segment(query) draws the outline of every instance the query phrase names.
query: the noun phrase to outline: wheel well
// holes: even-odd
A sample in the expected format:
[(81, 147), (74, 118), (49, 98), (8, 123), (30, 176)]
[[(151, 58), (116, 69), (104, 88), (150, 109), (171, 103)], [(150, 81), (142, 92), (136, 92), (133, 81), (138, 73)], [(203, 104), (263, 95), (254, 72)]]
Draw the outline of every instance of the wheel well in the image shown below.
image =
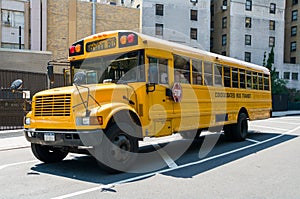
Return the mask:
[(127, 123), (133, 122), (136, 126), (136, 127), (141, 128), (137, 131), (140, 131), (138, 136), (137, 134), (137, 137), (140, 139), (142, 139), (142, 132), (141, 123), (139, 117), (133, 112), (129, 110), (123, 110), (114, 114), (110, 119), (106, 128), (106, 130), (113, 125), (117, 123), (116, 120), (119, 121), (121, 121)]
[(242, 107), (239, 112), (239, 114), (244, 113), (248, 116), (246, 117), (249, 118), (249, 115), (247, 109), (244, 107)]

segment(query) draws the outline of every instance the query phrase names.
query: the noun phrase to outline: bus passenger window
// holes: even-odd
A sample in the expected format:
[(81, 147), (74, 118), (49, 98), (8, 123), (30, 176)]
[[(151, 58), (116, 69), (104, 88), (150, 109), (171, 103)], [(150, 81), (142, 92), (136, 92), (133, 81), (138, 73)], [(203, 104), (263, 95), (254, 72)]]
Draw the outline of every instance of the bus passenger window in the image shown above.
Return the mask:
[(238, 86), (238, 69), (234, 68), (232, 68), (232, 87), (234, 88), (238, 88), (239, 84)]
[(210, 62), (204, 62), (204, 81), (206, 85), (213, 85), (212, 67), (212, 63)]
[(222, 65), (215, 64), (214, 67), (214, 76), (215, 80), (214, 78), (215, 82), (214, 85), (219, 86), (223, 86), (222, 79), (223, 70), (222, 69)]
[(190, 82), (190, 63), (189, 58), (182, 57), (178, 55), (174, 55), (174, 70), (175, 82), (185, 83), (189, 84)]
[(193, 58), (192, 63), (192, 72), (193, 84), (199, 85), (203, 85), (202, 80), (202, 61), (200, 60), (194, 60)]
[(258, 89), (258, 80), (257, 73), (253, 73), (253, 89)]
[(264, 90), (269, 90), (270, 86), (269, 88), (269, 75), (264, 74)]
[(228, 67), (224, 67), (224, 86), (227, 87), (231, 87), (231, 83), (230, 68)]
[(246, 74), (247, 88), (248, 89), (252, 89), (252, 73), (249, 71), (247, 71)]
[(246, 80), (245, 75), (245, 70), (241, 69), (239, 70), (240, 80), (240, 88), (246, 88), (246, 85), (245, 78)]
[(263, 90), (263, 82), (262, 75), (260, 72), (258, 75), (258, 81), (259, 87), (258, 88), (259, 90)]

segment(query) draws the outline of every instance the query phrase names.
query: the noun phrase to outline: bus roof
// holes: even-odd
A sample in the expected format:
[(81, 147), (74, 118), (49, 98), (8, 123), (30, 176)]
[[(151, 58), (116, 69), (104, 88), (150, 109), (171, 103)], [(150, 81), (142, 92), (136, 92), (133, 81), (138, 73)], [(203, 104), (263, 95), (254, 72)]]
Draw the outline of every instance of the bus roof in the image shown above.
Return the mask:
[[(270, 74), (269, 70), (265, 67), (233, 58), (214, 53), (199, 49), (173, 42), (172, 42), (158, 38), (147, 35), (133, 31), (129, 30), (117, 30), (113, 31), (108, 31), (99, 33), (99, 34), (104, 35), (110, 35), (115, 34), (119, 32), (132, 32), (139, 36), (139, 37), (147, 48), (161, 48), (162, 50), (167, 48), (167, 49), (173, 53), (180, 52), (182, 52), (186, 54), (193, 54), (195, 57), (200, 56), (207, 56), (212, 60), (215, 62), (220, 62), (220, 64), (230, 65), (231, 64), (243, 66), (243, 67), (260, 71), (266, 74)], [(92, 38), (96, 35), (92, 35), (88, 37), (85, 39)]]

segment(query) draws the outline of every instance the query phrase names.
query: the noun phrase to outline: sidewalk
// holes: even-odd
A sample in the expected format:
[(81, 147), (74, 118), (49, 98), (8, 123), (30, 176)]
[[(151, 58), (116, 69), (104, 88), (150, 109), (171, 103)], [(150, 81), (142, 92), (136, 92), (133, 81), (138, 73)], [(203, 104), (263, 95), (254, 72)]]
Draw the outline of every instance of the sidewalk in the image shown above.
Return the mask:
[(30, 143), (26, 140), (22, 129), (18, 129), (20, 130), (10, 130), (0, 131), (0, 151), (7, 150), (15, 149), (20, 148), (30, 147)]
[(278, 111), (272, 112), (272, 117), (282, 117), (287, 116), (300, 115), (300, 111), (298, 110), (294, 110), (296, 111)]

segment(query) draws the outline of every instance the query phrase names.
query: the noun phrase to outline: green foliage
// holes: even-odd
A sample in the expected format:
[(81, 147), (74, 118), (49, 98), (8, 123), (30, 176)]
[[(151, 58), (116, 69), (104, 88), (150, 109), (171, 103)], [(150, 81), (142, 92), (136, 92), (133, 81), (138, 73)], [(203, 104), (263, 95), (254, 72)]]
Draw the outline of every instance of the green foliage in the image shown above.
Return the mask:
[(272, 94), (287, 94), (288, 92), (288, 90), (286, 86), (286, 81), (278, 78), (276, 72), (276, 68), (273, 66), (274, 62), (274, 50), (272, 46), (271, 52), (268, 55), (267, 63), (265, 60), (266, 58), (266, 52), (264, 53), (263, 66), (264, 66), (269, 69), (271, 78), (271, 82)]

